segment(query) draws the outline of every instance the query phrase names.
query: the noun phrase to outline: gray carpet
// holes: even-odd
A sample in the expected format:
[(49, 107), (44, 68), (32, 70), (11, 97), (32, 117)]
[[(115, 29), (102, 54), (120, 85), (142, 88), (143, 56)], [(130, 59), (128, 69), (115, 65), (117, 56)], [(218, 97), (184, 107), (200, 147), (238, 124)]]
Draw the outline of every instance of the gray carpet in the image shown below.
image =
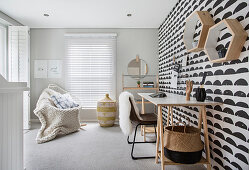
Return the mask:
[[(96, 123), (88, 123), (84, 130), (65, 136), (61, 136), (50, 142), (42, 144), (36, 144), (35, 139), (39, 127), (36, 125), (35, 129), (28, 131), (24, 133), (24, 165), (27, 170), (141, 170), (160, 170), (160, 164), (155, 164), (155, 159), (143, 160), (132, 160), (130, 156), (131, 146), (126, 143), (126, 136), (123, 135), (118, 125), (108, 128), (102, 128)], [(155, 154), (155, 144), (140, 144), (135, 146), (135, 150), (134, 154), (138, 156), (144, 155), (148, 155), (150, 156)], [(199, 170), (206, 169), (202, 166), (195, 166), (189, 165), (187, 166), (166, 166), (166, 170)], [(140, 133), (138, 133), (139, 139), (142, 140)]]

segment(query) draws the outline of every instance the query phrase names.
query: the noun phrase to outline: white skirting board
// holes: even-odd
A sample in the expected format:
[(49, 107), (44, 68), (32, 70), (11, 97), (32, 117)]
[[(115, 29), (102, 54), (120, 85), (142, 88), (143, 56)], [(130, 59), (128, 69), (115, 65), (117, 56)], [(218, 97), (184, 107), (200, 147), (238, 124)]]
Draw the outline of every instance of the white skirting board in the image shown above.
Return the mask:
[[(96, 119), (90, 119), (88, 120), (80, 120), (81, 123), (92, 122), (98, 122), (98, 120)], [(31, 119), (31, 123), (36, 123), (40, 122), (39, 119)], [(115, 123), (119, 123), (119, 119), (117, 119), (116, 118)]]
[(0, 93), (0, 170), (23, 170), (23, 101), (23, 93), (24, 92), (20, 91), (16, 93)]

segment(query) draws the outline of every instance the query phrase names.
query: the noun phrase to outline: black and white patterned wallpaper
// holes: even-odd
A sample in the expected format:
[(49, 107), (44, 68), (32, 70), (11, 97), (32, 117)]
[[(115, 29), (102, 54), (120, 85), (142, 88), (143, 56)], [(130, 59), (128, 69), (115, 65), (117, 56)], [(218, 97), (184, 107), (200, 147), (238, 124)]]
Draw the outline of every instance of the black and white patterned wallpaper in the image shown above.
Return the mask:
[[(249, 79), (249, 65), (248, 61), (249, 53), (249, 37), (248, 37), (238, 60), (231, 61), (220, 63), (213, 63), (209, 62), (208, 58), (204, 51), (193, 53), (187, 52), (183, 42), (183, 36), (185, 20), (193, 11), (208, 11), (212, 16), (216, 24), (223, 19), (230, 18), (239, 20), (249, 35), (249, 0), (180, 0), (159, 27), (159, 84), (160, 90), (185, 96), (185, 81), (189, 79), (194, 82), (194, 87), (193, 91), (199, 86), (204, 71), (208, 72), (205, 84), (207, 95), (207, 100), (210, 100), (225, 103), (220, 106), (207, 106), (208, 127), (212, 162), (212, 168), (221, 170), (224, 169), (228, 170), (233, 169), (248, 170), (249, 154), (249, 86), (248, 87)], [(197, 125), (199, 108), (195, 107), (174, 107), (174, 121), (177, 121), (180, 117), (187, 116), (191, 118), (192, 125)], [(173, 63), (173, 56), (176, 56), (176, 63), (181, 64), (183, 58), (188, 57), (187, 66), (181, 68), (178, 77), (177, 89), (173, 89), (170, 85)], [(218, 40), (217, 49), (221, 46), (229, 47), (228, 46), (231, 39), (231, 35), (227, 29), (222, 31)], [(197, 22), (194, 39), (198, 39), (200, 33), (201, 25)], [(163, 108), (164, 114), (165, 121), (166, 117), (167, 108)], [(190, 93), (193, 97), (194, 92)]]

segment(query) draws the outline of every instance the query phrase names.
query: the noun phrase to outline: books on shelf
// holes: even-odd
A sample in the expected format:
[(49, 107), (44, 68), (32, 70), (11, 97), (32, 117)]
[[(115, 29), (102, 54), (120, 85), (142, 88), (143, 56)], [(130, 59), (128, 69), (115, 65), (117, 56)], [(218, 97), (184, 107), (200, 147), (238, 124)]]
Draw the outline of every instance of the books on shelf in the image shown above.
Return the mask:
[(153, 88), (154, 86), (154, 82), (143, 82), (143, 87), (149, 88)]

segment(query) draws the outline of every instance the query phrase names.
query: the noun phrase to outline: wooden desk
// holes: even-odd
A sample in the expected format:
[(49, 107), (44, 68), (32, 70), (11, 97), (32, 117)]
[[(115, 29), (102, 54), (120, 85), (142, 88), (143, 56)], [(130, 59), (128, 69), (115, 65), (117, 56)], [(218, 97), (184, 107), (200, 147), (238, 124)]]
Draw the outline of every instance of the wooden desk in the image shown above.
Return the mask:
[[(173, 112), (172, 107), (175, 106), (199, 106), (200, 108), (198, 123), (198, 128), (201, 129), (203, 121), (204, 137), (206, 155), (206, 159), (202, 157), (201, 161), (195, 164), (206, 164), (208, 170), (211, 170), (210, 157), (209, 141), (208, 136), (208, 132), (206, 114), (206, 105), (220, 105), (223, 103), (214, 102), (210, 101), (200, 102), (196, 101), (194, 98), (190, 98), (190, 101), (186, 101), (185, 96), (178, 95), (170, 93), (166, 93), (167, 97), (163, 98), (153, 98), (148, 95), (153, 94), (151, 93), (138, 93), (142, 98), (142, 102), (144, 102), (144, 98), (145, 99), (157, 106), (158, 110), (157, 134), (156, 150), (156, 154), (155, 159), (156, 159), (156, 163), (158, 163), (158, 158), (160, 158), (161, 162), (161, 168), (162, 170), (166, 169), (164, 165), (181, 165), (180, 163), (176, 163), (168, 159), (164, 156), (164, 152), (163, 129), (162, 108), (164, 106), (168, 107), (167, 122), (167, 126), (169, 126), (169, 120), (171, 116), (171, 122), (173, 122)], [(160, 145), (161, 151), (159, 151), (159, 143)], [(144, 104), (142, 104), (142, 107), (144, 107)], [(142, 108), (142, 111), (144, 111), (144, 108)]]

